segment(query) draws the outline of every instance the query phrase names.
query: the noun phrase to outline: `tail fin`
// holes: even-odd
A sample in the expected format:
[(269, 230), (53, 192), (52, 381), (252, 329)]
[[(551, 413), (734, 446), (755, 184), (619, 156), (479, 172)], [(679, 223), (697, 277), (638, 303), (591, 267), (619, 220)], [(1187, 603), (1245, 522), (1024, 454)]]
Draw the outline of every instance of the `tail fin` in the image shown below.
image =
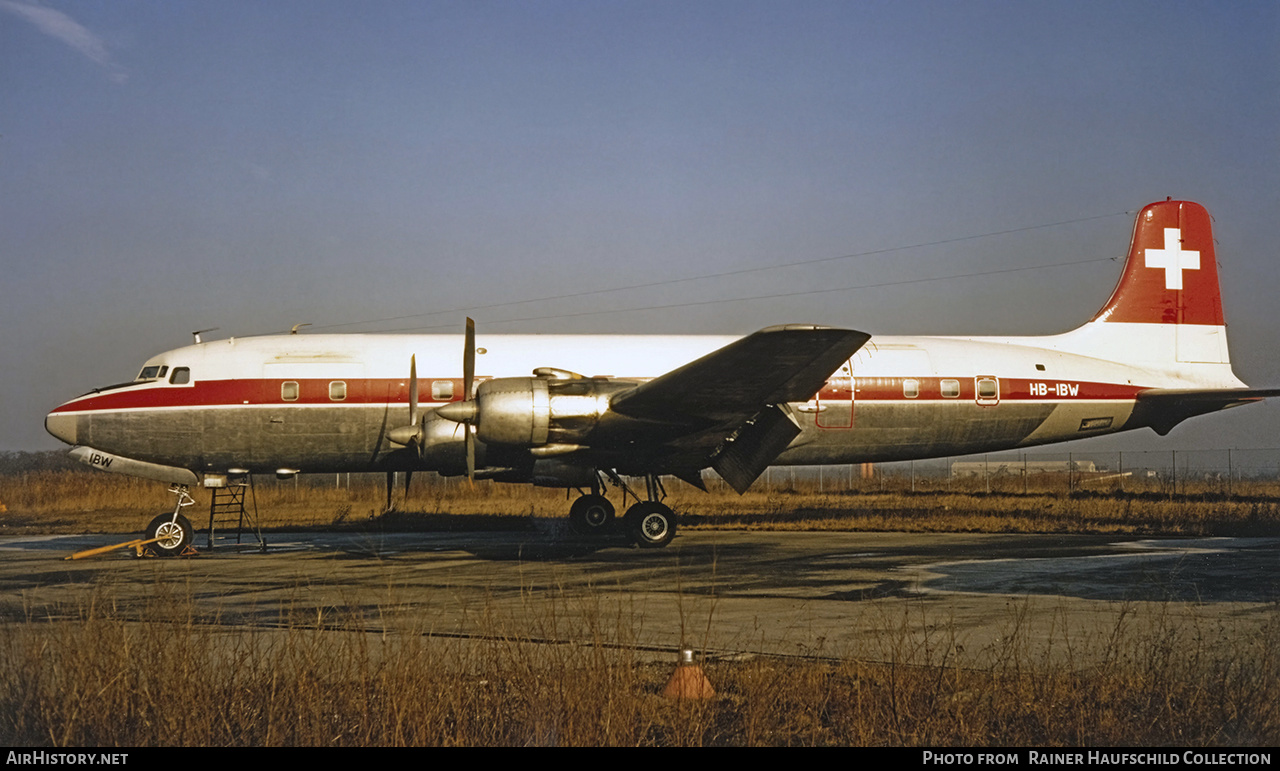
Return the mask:
[(1192, 202), (1168, 200), (1147, 205), (1137, 216), (1127, 260), (1121, 278), (1109, 300), (1091, 321), (1077, 332), (1090, 339), (1107, 340), (1118, 361), (1135, 361), (1175, 367), (1184, 364), (1230, 364), (1210, 216), (1204, 207)]
[(1204, 207), (1191, 202), (1169, 200), (1146, 206), (1138, 215), (1123, 275), (1111, 297), (1093, 320), (1111, 323), (1148, 323), (1217, 326), (1224, 325), (1210, 217)]
[(1171, 384), (1140, 391), (1125, 429), (1148, 426), (1163, 436), (1187, 418), (1280, 395), (1280, 389), (1249, 389), (1231, 372), (1210, 216), (1202, 206), (1189, 202), (1168, 200), (1148, 205), (1138, 214), (1124, 271), (1110, 299), (1090, 322), (1065, 336), (1078, 352), (1146, 367), (1153, 378)]

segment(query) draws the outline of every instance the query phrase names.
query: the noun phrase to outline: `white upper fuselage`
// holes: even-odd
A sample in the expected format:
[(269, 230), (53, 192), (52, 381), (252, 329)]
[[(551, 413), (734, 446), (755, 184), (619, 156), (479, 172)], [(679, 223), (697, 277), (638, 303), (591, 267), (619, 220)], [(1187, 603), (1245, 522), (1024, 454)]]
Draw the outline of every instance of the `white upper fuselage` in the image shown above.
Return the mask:
[[(1226, 363), (1204, 362), (1194, 367), (1146, 358), (1142, 351), (1164, 349), (1154, 339), (1176, 335), (1178, 327), (1161, 325), (1112, 325), (1094, 324), (1061, 335), (1029, 337), (874, 336), (852, 359), (852, 374), (857, 378), (952, 377), (995, 376), (1005, 379), (1059, 380), (1161, 388), (1243, 388)], [(178, 348), (149, 358), (144, 366), (190, 367), (193, 380), (237, 380), (267, 378), (408, 379), (410, 358), (416, 356), (420, 380), (461, 378), (462, 338), (456, 335), (341, 334), (268, 336), (224, 339)], [(737, 340), (737, 336), (667, 335), (483, 335), (477, 338), (476, 377), (527, 377), (538, 367), (554, 367), (592, 377), (650, 380)], [(1153, 341), (1149, 348), (1131, 346), (1135, 326), (1144, 326), (1140, 333)], [(1108, 345), (1107, 336), (1124, 337)]]

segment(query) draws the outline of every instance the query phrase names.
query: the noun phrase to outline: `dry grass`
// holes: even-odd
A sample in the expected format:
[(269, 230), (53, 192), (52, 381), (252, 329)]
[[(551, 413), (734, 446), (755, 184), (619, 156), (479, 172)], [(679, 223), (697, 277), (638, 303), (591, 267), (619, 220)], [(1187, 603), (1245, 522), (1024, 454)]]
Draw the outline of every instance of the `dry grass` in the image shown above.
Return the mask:
[[(396, 628), (296, 602), (280, 607), (275, 625), (248, 628), (226, 625), (174, 585), (157, 581), (153, 596), (141, 606), (126, 605), (104, 584), (74, 605), (33, 612), (0, 625), (0, 744), (52, 746), (688, 745), (1177, 746), (1270, 746), (1280, 742), (1280, 613), (1259, 633), (1247, 636), (1171, 613), (1138, 623), (1128, 609), (1080, 640), (1058, 635), (1051, 652), (1033, 639), (1015, 605), (988, 665), (978, 670), (957, 665), (952, 632), (942, 623), (922, 642), (902, 618), (886, 610), (866, 647), (821, 660), (768, 658), (706, 662), (719, 697), (705, 702), (671, 702), (658, 695), (673, 666), (637, 648), (634, 620), (589, 596), (560, 597), (516, 620), (482, 608), (482, 642), (435, 635), (427, 628)], [(670, 502), (685, 514), (684, 527), (1166, 533), (1174, 534), (1277, 533), (1280, 514), (1272, 486), (1170, 494), (1159, 491), (988, 493), (976, 489), (882, 490), (870, 485), (852, 492), (785, 490), (737, 495), (673, 489)], [(316, 482), (265, 482), (255, 492), (266, 523), (277, 527), (520, 528), (533, 516), (564, 516), (564, 492), (418, 478), (403, 512), (381, 515), (382, 481), (374, 476), (341, 486)], [(92, 472), (62, 471), (0, 476), (1, 532), (131, 531), (173, 502), (160, 484)], [(537, 644), (537, 640), (583, 640), (581, 644)]]
[(1280, 500), (1181, 495), (1174, 497), (1134, 493), (1016, 494), (935, 492), (907, 493), (858, 493), (827, 495), (786, 494), (756, 495), (749, 494), (732, 506), (722, 505), (695, 508), (700, 514), (684, 517), (683, 526), (764, 530), (830, 530), (853, 531), (1124, 534), (1199, 536), (1220, 535), (1272, 535), (1280, 533)]
[[(986, 491), (981, 481), (934, 480), (907, 490), (908, 480), (896, 479), (890, 485), (873, 479), (838, 492), (821, 491), (812, 483), (738, 495), (717, 484), (706, 494), (674, 481), (667, 501), (682, 516), (681, 527), (768, 530), (862, 530), (926, 532), (1102, 533), (1196, 536), (1280, 534), (1280, 486), (1273, 482), (1236, 482), (1229, 493), (1220, 485), (1185, 486), (1175, 495), (1154, 486), (1068, 491), (1060, 480), (1048, 480), (1038, 489)], [(396, 512), (384, 513), (385, 485), (380, 475), (351, 475), (351, 480), (326, 475), (287, 481), (259, 478), (253, 491), (262, 524), (266, 528), (361, 527), (414, 530), (522, 529), (528, 526), (528, 517), (564, 517), (569, 506), (563, 491), (479, 481), (473, 488), (466, 481), (419, 474), (407, 498), (400, 487), (395, 492)], [(174, 498), (159, 483), (85, 470), (0, 475), (0, 500), (9, 510), (0, 513), (0, 533), (134, 532), (155, 514), (172, 508)], [(188, 511), (197, 526), (206, 521), (209, 491), (195, 490), (198, 503)]]
[(190, 598), (161, 586), (147, 607), (124, 609), (105, 588), (48, 618), (19, 620), (0, 629), (0, 745), (83, 746), (661, 745), (1188, 746), (1272, 746), (1280, 739), (1280, 631), (1274, 624), (1248, 640), (1166, 617), (1139, 625), (1122, 612), (1111, 628), (1066, 644), (1073, 655), (1052, 657), (1028, 641), (1014, 609), (994, 663), (981, 671), (958, 667), (945, 627), (923, 643), (889, 618), (870, 648), (824, 662), (772, 659), (708, 662), (706, 672), (720, 693), (712, 701), (669, 701), (658, 695), (672, 667), (636, 650), (628, 618), (548, 612), (537, 618), (534, 634), (589, 641), (581, 646), (534, 644), (513, 635), (505, 620), (486, 610), (488, 644), (433, 637), (427, 629), (371, 630), (366, 619), (332, 619), (318, 627), (316, 609), (283, 608), (279, 628), (230, 630), (199, 614)]

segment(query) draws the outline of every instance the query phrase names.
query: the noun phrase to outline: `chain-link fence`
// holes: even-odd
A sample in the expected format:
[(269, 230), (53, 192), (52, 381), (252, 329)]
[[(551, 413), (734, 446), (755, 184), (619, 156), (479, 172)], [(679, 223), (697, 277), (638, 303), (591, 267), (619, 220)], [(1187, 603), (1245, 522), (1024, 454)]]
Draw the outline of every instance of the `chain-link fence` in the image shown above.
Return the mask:
[[(855, 492), (939, 491), (1009, 493), (1122, 492), (1171, 494), (1280, 495), (1280, 448), (1244, 449), (1135, 451), (1006, 452), (906, 462), (817, 466), (770, 466), (752, 486), (752, 491)], [(385, 474), (305, 474), (281, 482), (269, 476), (261, 478), (265, 485), (298, 489), (367, 487), (385, 489)], [(0, 475), (52, 470), (86, 470), (63, 453), (0, 453)], [(466, 480), (421, 473), (414, 476), (415, 485), (431, 488), (466, 484)], [(729, 489), (713, 471), (703, 473), (709, 490)], [(396, 491), (405, 483), (402, 472), (394, 482)]]
[(998, 453), (907, 462), (833, 466), (770, 467), (752, 489), (775, 491), (817, 492), (936, 491), (1011, 493), (1116, 492), (1176, 494), (1265, 495), (1280, 493), (1280, 448), (1246, 449), (1089, 452)]

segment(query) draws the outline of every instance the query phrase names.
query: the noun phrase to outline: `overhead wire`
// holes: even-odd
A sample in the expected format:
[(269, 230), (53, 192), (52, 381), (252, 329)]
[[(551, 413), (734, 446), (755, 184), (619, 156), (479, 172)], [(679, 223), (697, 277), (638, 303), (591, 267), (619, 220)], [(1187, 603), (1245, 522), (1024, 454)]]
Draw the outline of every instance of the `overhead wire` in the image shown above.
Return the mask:
[[(659, 305), (640, 306), (631, 308), (613, 308), (502, 319), (485, 319), (487, 325), (609, 314), (693, 307), (754, 300), (772, 299), (879, 288), (912, 284), (973, 278), (1020, 272), (1041, 270), (1104, 262), (1116, 262), (1118, 257), (1105, 257), (1030, 266), (1026, 266), (943, 276), (909, 279), (812, 290), (805, 290), (683, 302)], [(384, 331), (391, 332), (421, 331), (456, 327), (455, 323), (398, 328)]]
[[(446, 314), (451, 315), (543, 302), (557, 301), (625, 291), (632, 291), (706, 280), (727, 278), (748, 274), (861, 258), (1033, 231), (1121, 216), (1132, 216), (1132, 212), (1123, 211), (970, 235), (846, 254), (740, 269), (598, 289), (584, 290), (542, 297), (477, 305), (471, 305), (404, 315), (324, 325), (313, 325), (313, 331), (334, 330), (348, 327), (395, 322)], [(847, 287), (758, 295), (621, 309), (569, 312), (500, 320), (487, 320), (490, 324), (665, 309), (816, 294), (984, 276), (1013, 272), (1044, 269), (1112, 260), (1116, 258), (1098, 258), (1085, 260), (940, 277), (896, 281)], [(390, 332), (451, 328), (454, 323), (435, 325), (420, 325), (384, 330)]]

